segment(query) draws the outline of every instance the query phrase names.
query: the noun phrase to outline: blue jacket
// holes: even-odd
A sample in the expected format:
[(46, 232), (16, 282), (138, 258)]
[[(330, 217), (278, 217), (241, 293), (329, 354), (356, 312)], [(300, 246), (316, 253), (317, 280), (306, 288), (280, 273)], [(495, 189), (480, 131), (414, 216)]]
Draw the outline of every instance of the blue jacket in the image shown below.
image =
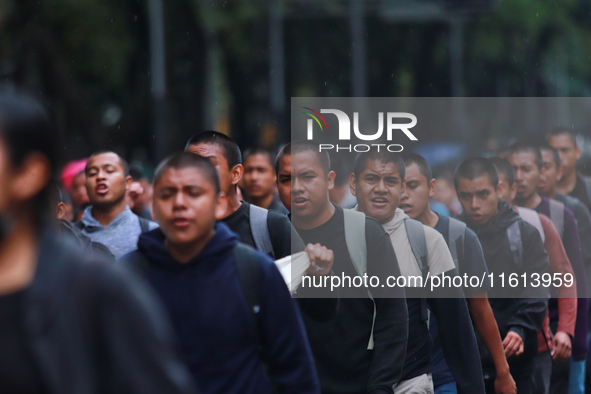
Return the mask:
[(143, 273), (164, 302), (176, 333), (179, 349), (202, 393), (319, 393), (319, 386), (314, 363), (300, 315), (280, 273), (270, 258), (256, 251), (263, 274), (263, 288), (260, 313), (263, 342), (263, 348), (259, 350), (250, 320), (248, 307), (237, 275), (233, 248), (238, 244), (238, 238), (224, 223), (217, 223), (214, 236), (199, 255), (189, 262), (184, 264), (175, 261), (165, 249), (163, 233), (159, 228), (141, 235), (138, 242), (138, 250), (124, 259), (133, 262), (135, 253), (140, 253), (150, 261)]

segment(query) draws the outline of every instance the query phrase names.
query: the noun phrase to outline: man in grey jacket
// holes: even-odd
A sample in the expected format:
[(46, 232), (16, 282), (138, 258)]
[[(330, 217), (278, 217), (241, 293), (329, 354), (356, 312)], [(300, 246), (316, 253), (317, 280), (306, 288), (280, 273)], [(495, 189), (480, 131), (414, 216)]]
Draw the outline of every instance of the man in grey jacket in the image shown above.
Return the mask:
[(137, 249), (137, 242), (140, 234), (158, 227), (155, 223), (139, 217), (131, 211), (125, 200), (125, 196), (130, 187), (132, 182), (127, 163), (117, 153), (106, 151), (100, 151), (90, 156), (86, 166), (86, 188), (92, 205), (86, 208), (82, 220), (77, 224), (84, 234), (90, 237), (92, 241), (101, 243), (108, 247), (116, 259)]

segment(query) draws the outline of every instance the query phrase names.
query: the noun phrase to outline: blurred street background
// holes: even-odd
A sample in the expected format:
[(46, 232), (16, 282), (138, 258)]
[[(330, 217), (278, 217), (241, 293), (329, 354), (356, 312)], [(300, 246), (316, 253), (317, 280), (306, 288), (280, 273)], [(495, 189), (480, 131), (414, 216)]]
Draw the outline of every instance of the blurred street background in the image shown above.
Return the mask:
[[(359, 96), (390, 97), (438, 97), (457, 96), (502, 97), (589, 96), (591, 92), (591, 2), (577, 0), (282, 0), (273, 1), (253, 0), (0, 0), (0, 89), (25, 88), (44, 98), (57, 122), (64, 141), (64, 160), (79, 159), (98, 149), (111, 148), (134, 162), (154, 163), (172, 151), (181, 150), (189, 136), (206, 129), (216, 129), (233, 137), (243, 149), (256, 144), (272, 149), (290, 140), (289, 109), (291, 97), (336, 97)], [(507, 136), (519, 138), (521, 130), (500, 130), (498, 135), (482, 135), (475, 129), (467, 149), (494, 150), (498, 140)], [(428, 140), (462, 143), (461, 135), (438, 136), (434, 129)], [(587, 130), (580, 130), (583, 139)]]

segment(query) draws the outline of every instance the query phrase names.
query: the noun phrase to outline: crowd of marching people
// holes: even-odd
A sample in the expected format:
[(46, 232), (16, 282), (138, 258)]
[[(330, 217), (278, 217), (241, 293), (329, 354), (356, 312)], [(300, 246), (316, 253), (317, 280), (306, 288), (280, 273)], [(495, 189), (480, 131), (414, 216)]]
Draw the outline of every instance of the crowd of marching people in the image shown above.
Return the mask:
[[(571, 129), (552, 130), (544, 144), (516, 143), (491, 158), (467, 158), (450, 174), (434, 175), (427, 160), (415, 153), (366, 152), (357, 154), (349, 174), (332, 162), (330, 156), (308, 141), (294, 141), (280, 148), (276, 156), (260, 147), (243, 152), (231, 138), (214, 130), (197, 133), (174, 154), (159, 163), (151, 180), (113, 151), (97, 151), (85, 159), (60, 167), (53, 127), (43, 106), (26, 95), (0, 96), (0, 393), (323, 393), (327, 394), (532, 393), (585, 393), (590, 326), (587, 286), (591, 277), (591, 181), (577, 172), (576, 163), (581, 154)], [(456, 286), (359, 287), (327, 296), (327, 289), (301, 286), (291, 292), (274, 261), (302, 252), (311, 262), (305, 274), (312, 277), (371, 276), (386, 284), (389, 277), (418, 276), (426, 280), (467, 275), (483, 281)], [(497, 278), (515, 275), (529, 279), (542, 274), (574, 279), (546, 286), (500, 286)], [(52, 180), (61, 169), (61, 181)]]

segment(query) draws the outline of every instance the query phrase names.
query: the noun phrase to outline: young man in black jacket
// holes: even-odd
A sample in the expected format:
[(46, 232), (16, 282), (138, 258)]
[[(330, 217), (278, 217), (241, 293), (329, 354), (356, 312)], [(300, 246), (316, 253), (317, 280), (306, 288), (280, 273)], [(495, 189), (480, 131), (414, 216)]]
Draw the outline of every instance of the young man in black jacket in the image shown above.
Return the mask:
[[(433, 178), (430, 166), (423, 157), (415, 153), (410, 152), (401, 154), (406, 167), (405, 174), (406, 188), (402, 194), (399, 207), (410, 217), (440, 232), (451, 250), (455, 250), (454, 261), (461, 277), (465, 274), (480, 278), (489, 274), (480, 243), (475, 233), (460, 222), (455, 219), (438, 214), (431, 210), (429, 200), (434, 193), (437, 181)], [(509, 366), (505, 357), (501, 339), (487, 295), (490, 282), (485, 281), (477, 286), (465, 286), (464, 291), (474, 326), (476, 330), (493, 359), (496, 373), (495, 388), (498, 394), (516, 394), (516, 385), (510, 374)], [(436, 394), (439, 389), (452, 389), (456, 384), (445, 358), (436, 321), (433, 317), (430, 321), (430, 331), (434, 346), (432, 355), (433, 369), (433, 378)], [(459, 237), (460, 231), (454, 228), (463, 229)]]
[[(369, 299), (367, 287), (352, 288), (341, 288), (338, 310), (333, 318), (321, 324), (305, 316), (303, 316), (317, 367), (323, 394), (344, 394), (385, 393), (392, 394), (401, 377), (408, 332), (407, 312), (403, 289), (384, 287), (370, 288), (374, 300)], [(304, 241), (311, 244), (319, 243), (334, 252), (333, 272), (336, 277), (347, 276), (353, 278), (359, 276), (349, 251), (346, 239), (344, 213), (343, 209), (330, 203), (328, 191), (333, 185), (335, 172), (330, 171), (330, 159), (327, 153), (317, 153), (317, 147), (304, 142), (293, 142), (290, 146), (290, 188), (291, 202), (285, 205), (292, 208), (292, 222)], [(400, 275), (393, 248), (387, 234), (375, 220), (364, 217), (365, 231), (366, 259), (368, 277), (377, 276), (385, 284), (387, 277)], [(282, 168), (280, 174), (287, 175)]]
[[(504, 201), (499, 198), (503, 185), (499, 184), (497, 169), (488, 159), (474, 158), (462, 162), (455, 171), (454, 180), (458, 195), (463, 211), (457, 218), (463, 221), (477, 234), (482, 246), (487, 265), (492, 278), (489, 299), (501, 336), (512, 375), (516, 383), (518, 393), (529, 393), (531, 389), (531, 379), (534, 357), (537, 353), (537, 332), (541, 330), (547, 309), (549, 290), (541, 284), (542, 275), (549, 270), (548, 258), (538, 230), (524, 220)], [(494, 367), (492, 360), (485, 348), (481, 347), (481, 354), (485, 378), (490, 377), (487, 381), (487, 392), (493, 393)], [(521, 284), (515, 287), (509, 286), (508, 280), (511, 275), (521, 278)], [(526, 286), (522, 285), (525, 276)], [(537, 282), (539, 286), (533, 286)]]
[[(222, 221), (234, 232), (238, 234), (242, 242), (268, 254), (276, 260), (292, 254), (296, 251), (303, 251), (305, 246), (296, 237), (292, 242), (292, 228), (286, 215), (273, 210), (269, 211), (240, 200), (237, 193), (237, 185), (243, 177), (244, 171), (241, 152), (238, 146), (232, 139), (221, 133), (214, 131), (205, 131), (192, 137), (186, 144), (185, 151), (207, 158), (215, 165), (220, 177), (221, 190), (226, 196), (228, 203)], [(259, 223), (261, 227), (255, 228), (255, 223)], [(252, 215), (257, 215), (255, 219)]]

